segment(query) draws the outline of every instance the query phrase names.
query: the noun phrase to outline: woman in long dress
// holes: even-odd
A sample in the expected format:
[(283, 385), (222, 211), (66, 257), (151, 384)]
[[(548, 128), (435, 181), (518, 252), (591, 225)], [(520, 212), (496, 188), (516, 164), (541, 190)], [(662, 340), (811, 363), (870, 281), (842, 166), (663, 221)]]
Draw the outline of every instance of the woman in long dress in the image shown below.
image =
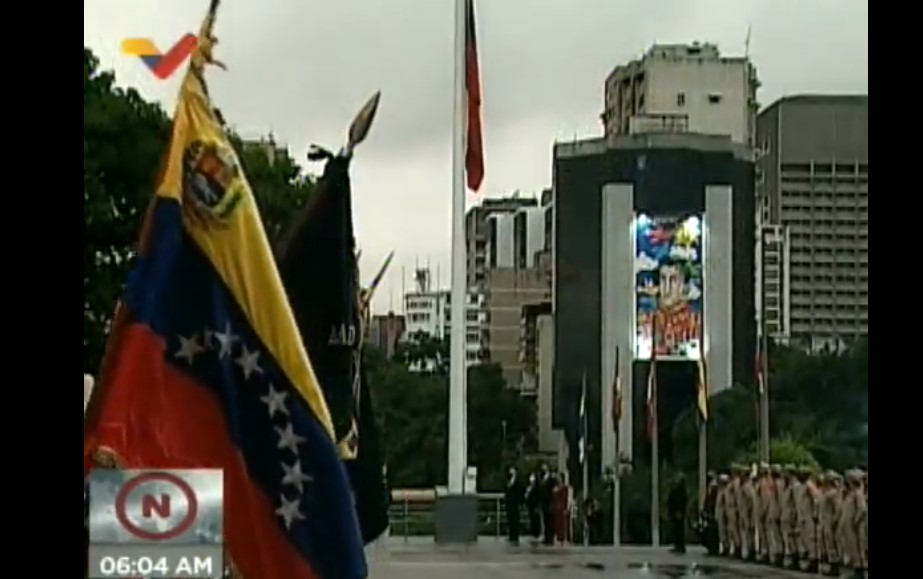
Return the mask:
[(554, 523), (555, 537), (560, 544), (566, 544), (569, 540), (569, 527), (568, 523), (569, 515), (568, 503), (569, 499), (569, 490), (566, 478), (563, 473), (558, 475), (558, 483), (554, 490), (553, 497), (552, 510)]

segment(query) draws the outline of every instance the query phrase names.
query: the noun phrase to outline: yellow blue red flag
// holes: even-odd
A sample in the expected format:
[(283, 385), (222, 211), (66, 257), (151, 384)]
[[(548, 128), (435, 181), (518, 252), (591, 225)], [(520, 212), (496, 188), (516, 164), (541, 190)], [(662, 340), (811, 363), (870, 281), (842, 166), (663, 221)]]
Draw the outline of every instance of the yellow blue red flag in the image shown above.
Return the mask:
[(102, 456), (114, 457), (122, 466), (138, 468), (223, 468), (226, 484), (225, 525), (229, 556), (245, 579), (361, 579), (368, 575), (348, 477), (337, 453), (330, 414), (306, 354), (264, 232), (254, 198), (240, 164), (214, 112), (202, 74), (213, 45), (210, 12), (180, 91), (164, 172), (143, 229), (139, 256), (111, 337), (101, 383), (85, 427), (85, 469)]

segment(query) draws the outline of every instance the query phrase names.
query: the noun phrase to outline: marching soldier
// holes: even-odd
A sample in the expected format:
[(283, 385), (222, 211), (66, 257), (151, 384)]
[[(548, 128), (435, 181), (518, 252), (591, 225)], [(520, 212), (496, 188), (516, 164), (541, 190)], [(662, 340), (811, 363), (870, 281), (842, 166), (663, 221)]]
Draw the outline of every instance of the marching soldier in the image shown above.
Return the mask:
[(785, 492), (785, 485), (780, 466), (775, 464), (771, 466), (769, 481), (771, 486), (768, 498), (768, 504), (766, 508), (766, 536), (768, 547), (768, 562), (773, 565), (781, 565), (783, 550), (780, 524), (781, 520), (781, 514), (780, 495)]
[(739, 521), (741, 537), (741, 557), (746, 560), (754, 559), (756, 554), (755, 550), (756, 512), (757, 495), (755, 483), (755, 473), (752, 468), (742, 467), (739, 497)]
[(780, 513), (780, 532), (782, 541), (783, 567), (790, 569), (795, 567), (795, 560), (798, 554), (797, 544), (795, 539), (797, 531), (797, 514), (795, 500), (795, 495), (797, 491), (797, 485), (801, 484), (795, 476), (795, 466), (786, 464), (783, 474), (784, 488), (779, 495)]
[(868, 494), (867, 471), (862, 471), (862, 487), (861, 492), (864, 505), (864, 512), (859, 525), (859, 534), (860, 548), (863, 556), (863, 560), (865, 565), (864, 570), (867, 575), (868, 565), (868, 550), (867, 546), (868, 530)]
[(740, 557), (741, 550), (739, 503), (739, 487), (740, 467), (737, 465), (732, 465), (730, 479), (727, 484), (725, 490), (725, 500), (726, 526), (729, 546), (727, 554), (733, 557)]
[(767, 539), (768, 535), (768, 521), (767, 517), (768, 509), (771, 500), (772, 488), (769, 472), (769, 465), (766, 463), (761, 463), (759, 467), (758, 476), (758, 489), (756, 515), (757, 543), (757, 549), (758, 553), (757, 558), (760, 561), (769, 561), (770, 557), (769, 552), (769, 547)]
[(818, 538), (818, 511), (822, 492), (818, 485), (820, 477), (805, 467), (799, 470), (799, 479), (801, 484), (797, 487), (795, 497), (796, 512), (798, 524), (798, 539), (799, 569), (810, 572), (817, 572), (819, 563), (820, 554), (823, 550), (819, 549)]
[(825, 475), (820, 499), (819, 518), (823, 558), (824, 563), (822, 570), (826, 575), (835, 576), (839, 575), (839, 567), (841, 560), (837, 530), (841, 505), (841, 478), (839, 474), (833, 471), (828, 471)]
[(724, 473), (720, 473), (718, 480), (718, 490), (715, 507), (715, 517), (717, 526), (718, 538), (718, 553), (725, 556), (729, 554), (729, 545), (727, 527), (726, 496), (728, 487), (729, 477)]
[(843, 500), (840, 521), (840, 534), (843, 546), (844, 562), (854, 572), (854, 576), (858, 578), (864, 577), (866, 568), (860, 532), (863, 522), (867, 517), (867, 510), (862, 489), (862, 472), (857, 470), (851, 470), (846, 473), (846, 480), (845, 495)]

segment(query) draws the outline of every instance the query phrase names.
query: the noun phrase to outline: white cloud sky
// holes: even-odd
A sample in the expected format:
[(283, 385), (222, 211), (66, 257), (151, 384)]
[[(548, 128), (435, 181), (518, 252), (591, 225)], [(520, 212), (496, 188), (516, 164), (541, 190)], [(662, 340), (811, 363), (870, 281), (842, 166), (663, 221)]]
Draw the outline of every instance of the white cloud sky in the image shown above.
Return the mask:
[[(400, 305), (402, 267), (406, 269), (408, 287), (415, 262), (439, 265), (446, 284), (449, 260), (453, 0), (224, 0), (217, 19), (218, 56), (230, 69), (210, 73), (212, 95), (230, 123), (247, 138), (272, 132), (300, 161), (311, 142), (335, 148), (342, 144), (346, 127), (358, 108), (377, 88), (384, 92), (376, 124), (353, 165), (356, 222), (365, 281), (371, 278), (391, 248), (398, 253), (373, 305), (378, 313)], [(613, 66), (637, 56), (654, 42), (715, 41), (725, 54), (742, 55), (748, 25), (752, 27), (750, 51), (763, 85), (758, 97), (765, 105), (785, 94), (812, 92), (868, 92), (868, 2), (859, 0), (512, 0), (476, 2), (484, 100), (486, 172), (482, 194), (496, 197), (517, 190), (534, 194), (550, 184), (553, 141), (599, 135), (604, 78)], [(84, 41), (100, 58), (104, 67), (115, 70), (119, 84), (135, 87), (145, 97), (172, 107), (179, 78), (157, 81), (138, 60), (120, 54), (120, 41), (127, 37), (150, 37), (163, 49), (184, 33), (196, 31), (208, 2), (184, 0), (84, 0)]]

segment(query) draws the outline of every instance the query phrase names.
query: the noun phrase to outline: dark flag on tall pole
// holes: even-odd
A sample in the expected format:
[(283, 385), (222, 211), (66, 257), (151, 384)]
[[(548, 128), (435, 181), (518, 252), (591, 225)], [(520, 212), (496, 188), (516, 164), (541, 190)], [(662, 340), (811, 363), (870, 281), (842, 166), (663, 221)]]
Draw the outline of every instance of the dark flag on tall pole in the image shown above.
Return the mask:
[(651, 353), (647, 389), (647, 395), (648, 417), (647, 425), (648, 435), (651, 440), (654, 440), (657, 428), (657, 381), (656, 370), (657, 358), (657, 311), (652, 312), (651, 331)]
[(484, 175), (483, 141), (481, 115), (481, 88), (476, 37), (476, 23), (474, 11), (473, 0), (466, 0), (466, 74), (465, 79), (467, 128), (466, 126), (465, 165), (468, 188), (475, 192), (480, 188)]
[(350, 130), (349, 144), (337, 155), (315, 147), (308, 155), (309, 159), (325, 161), (325, 168), (314, 195), (277, 249), (279, 271), (303, 341), (331, 412), (339, 452), (347, 467), (353, 488), (363, 540), (367, 543), (381, 535), (388, 526), (387, 510), (390, 499), (384, 477), (384, 467), (367, 379), (362, 365), (363, 311), (352, 215), (352, 205), (349, 169), (353, 147), (364, 139), (378, 103), (377, 93), (362, 110)]

